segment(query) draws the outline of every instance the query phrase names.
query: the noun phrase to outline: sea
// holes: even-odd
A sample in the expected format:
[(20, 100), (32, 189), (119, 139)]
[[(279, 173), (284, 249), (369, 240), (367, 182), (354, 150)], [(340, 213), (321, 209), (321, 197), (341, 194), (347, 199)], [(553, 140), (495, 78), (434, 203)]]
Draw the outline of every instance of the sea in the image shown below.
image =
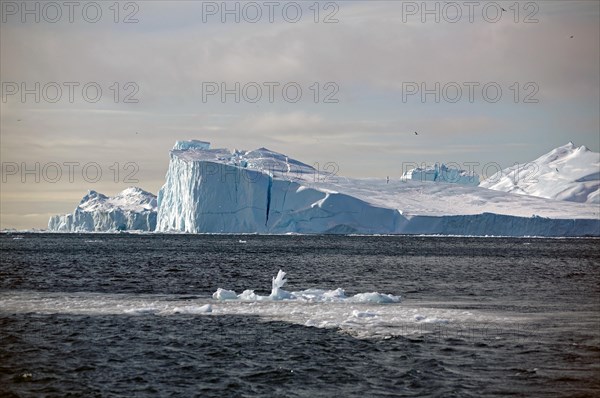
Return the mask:
[(497, 238), (424, 236), (248, 235), (2, 233), (0, 237), (0, 397), (529, 397), (600, 397), (600, 239)]

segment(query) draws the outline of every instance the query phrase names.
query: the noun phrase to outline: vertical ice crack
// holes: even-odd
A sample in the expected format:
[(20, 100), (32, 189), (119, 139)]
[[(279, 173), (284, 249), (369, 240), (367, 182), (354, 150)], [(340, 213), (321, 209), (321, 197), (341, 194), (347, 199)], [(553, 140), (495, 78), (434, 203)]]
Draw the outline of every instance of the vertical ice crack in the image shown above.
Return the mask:
[(268, 181), (267, 194), (266, 213), (266, 217), (265, 226), (266, 228), (268, 223), (270, 210), (271, 200), (271, 195), (273, 180), (272, 174), (268, 174)]

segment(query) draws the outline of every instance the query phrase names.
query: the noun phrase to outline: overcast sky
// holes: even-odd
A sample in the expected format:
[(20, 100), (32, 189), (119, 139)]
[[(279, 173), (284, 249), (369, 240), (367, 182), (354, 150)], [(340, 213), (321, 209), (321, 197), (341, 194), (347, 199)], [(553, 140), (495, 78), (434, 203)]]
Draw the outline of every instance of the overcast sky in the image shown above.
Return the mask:
[[(50, 215), (71, 212), (89, 188), (111, 195), (133, 184), (157, 194), (163, 182), (169, 159), (168, 151), (177, 139), (209, 140), (216, 147), (254, 149), (263, 146), (311, 164), (336, 163), (340, 175), (359, 177), (399, 176), (407, 163), (478, 162), (475, 170), (484, 175), (484, 166), (491, 163), (507, 167), (517, 162), (524, 163), (570, 141), (600, 151), (600, 1), (575, 1), (501, 2), (447, 3), (428, 1), (429, 15), (419, 2), (377, 1), (297, 2), (226, 3), (229, 10), (239, 6), (239, 23), (222, 8), (221, 2), (157, 1), (120, 2), (117, 12), (113, 2), (77, 2), (71, 10), (61, 2), (26, 2), (3, 2), (0, 36), (0, 75), (2, 83), (0, 154), (3, 167), (0, 200), (0, 228), (45, 228)], [(223, 101), (221, 88), (229, 90)], [(98, 166), (103, 174), (95, 178)]]

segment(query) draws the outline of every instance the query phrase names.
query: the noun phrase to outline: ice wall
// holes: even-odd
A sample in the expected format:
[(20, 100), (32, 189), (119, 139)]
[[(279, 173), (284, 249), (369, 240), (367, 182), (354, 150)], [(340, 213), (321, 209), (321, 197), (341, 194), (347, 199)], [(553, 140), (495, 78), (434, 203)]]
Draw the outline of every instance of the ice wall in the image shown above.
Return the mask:
[(158, 212), (157, 231), (180, 231), (194, 233), (284, 233), (288, 232), (309, 233), (393, 233), (404, 218), (395, 210), (376, 207), (348, 195), (311, 188), (294, 181), (282, 179), (271, 174), (250, 169), (211, 161), (182, 158), (179, 153), (173, 151), (165, 183), (158, 195)]

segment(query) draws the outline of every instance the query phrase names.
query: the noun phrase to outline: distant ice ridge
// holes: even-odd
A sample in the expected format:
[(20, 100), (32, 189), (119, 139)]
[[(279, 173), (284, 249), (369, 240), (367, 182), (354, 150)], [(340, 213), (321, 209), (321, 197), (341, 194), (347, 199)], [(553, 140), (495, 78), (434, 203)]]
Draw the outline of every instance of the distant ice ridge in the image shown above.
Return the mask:
[(445, 164), (441, 164), (436, 163), (434, 166), (418, 167), (405, 172), (402, 177), (403, 180), (439, 182), (448, 183), (453, 183), (465, 185), (476, 186), (480, 184), (479, 176), (474, 172), (469, 172), (465, 170), (450, 167)]
[(490, 177), (481, 183), (481, 187), (507, 192), (573, 202), (600, 204), (600, 153), (592, 152), (584, 146), (577, 147), (570, 141), (565, 145), (557, 148), (531, 162), (510, 167)]
[(145, 231), (152, 231), (156, 228), (157, 206), (156, 196), (137, 187), (131, 187), (124, 190), (114, 197), (109, 197), (95, 191), (91, 190), (83, 198), (73, 213), (64, 215), (57, 215), (50, 218), (48, 225), (49, 231), (64, 232), (85, 232), (126, 231), (132, 230)]
[[(356, 303), (369, 303), (376, 304), (399, 303), (402, 297), (389, 294), (382, 294), (377, 292), (367, 293), (360, 293), (350, 297), (347, 297), (344, 290), (340, 288), (333, 290), (309, 289), (296, 292), (289, 292), (282, 289), (287, 281), (285, 272), (279, 270), (277, 276), (273, 277), (271, 294), (268, 296), (261, 296), (254, 293), (254, 290), (245, 290), (239, 295), (234, 291), (220, 288), (213, 294), (213, 298), (217, 300), (270, 301), (288, 300), (292, 301), (317, 302)], [(365, 317), (370, 316), (367, 314), (357, 314), (356, 317)]]

